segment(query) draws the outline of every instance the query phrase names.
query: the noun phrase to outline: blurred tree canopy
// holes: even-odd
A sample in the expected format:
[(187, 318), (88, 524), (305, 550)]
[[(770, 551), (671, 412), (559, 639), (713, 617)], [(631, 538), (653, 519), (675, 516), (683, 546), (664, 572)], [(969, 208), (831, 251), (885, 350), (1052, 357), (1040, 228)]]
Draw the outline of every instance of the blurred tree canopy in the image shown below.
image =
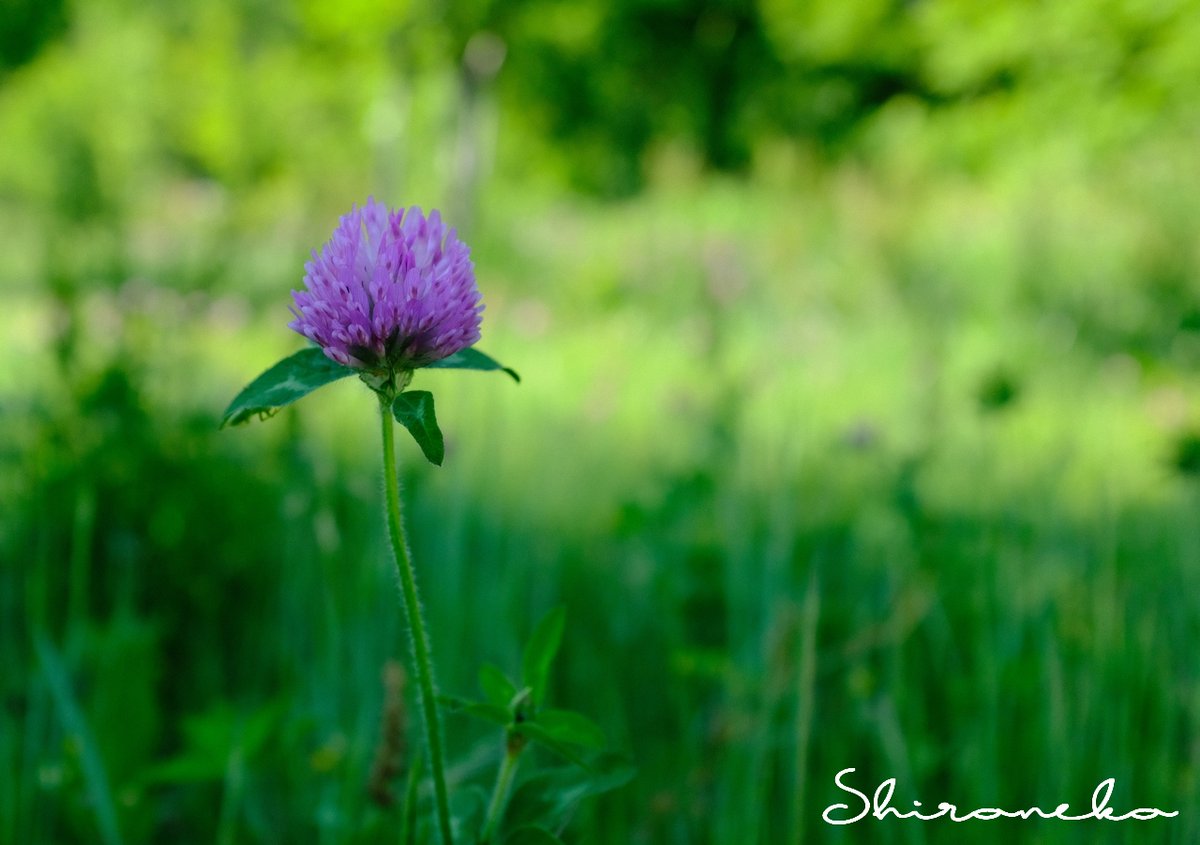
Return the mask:
[[(976, 136), (986, 132), (989, 156), (1005, 150), (991, 141), (1000, 132), (1015, 144), (1048, 132), (1077, 134), (1101, 146), (1161, 126), (1165, 117), (1194, 119), (1192, 87), (1200, 72), (1200, 15), (1193, 0), (1072, 0), (983, 4), (963, 0), (811, 0), (625, 0), (563, 4), (544, 0), (467, 0), (442, 5), (355, 0), (343, 3), (219, 0), (196, 7), (167, 4), (33, 2), (6, 0), (0, 33), (5, 124), (28, 122), (40, 109), (42, 150), (72, 150), (60, 168), (97, 168), (95, 190), (102, 195), (131, 181), (112, 158), (144, 161), (149, 148), (185, 170), (226, 180), (263, 180), (284, 167), (346, 147), (346, 128), (382, 119), (370, 109), (389, 76), (456, 75), (465, 87), (495, 84), (507, 121), (523, 125), (508, 155), (554, 159), (576, 186), (607, 195), (634, 192), (642, 182), (646, 151), (663, 142), (689, 148), (708, 168), (737, 171), (748, 167), (765, 138), (800, 138), (826, 153), (840, 153), (860, 142), (883, 110), (900, 101), (940, 119), (960, 140), (967, 159), (983, 155)], [(94, 128), (62, 125), (64, 98), (90, 100)], [(46, 172), (13, 155), (0, 175), (32, 191), (29, 179)], [(481, 34), (494, 55), (480, 57)], [(102, 135), (82, 144), (78, 133)]]
[(4, 0), (0, 5), (0, 73), (19, 66), (34, 57), (47, 41), (61, 34), (66, 24), (64, 0)]

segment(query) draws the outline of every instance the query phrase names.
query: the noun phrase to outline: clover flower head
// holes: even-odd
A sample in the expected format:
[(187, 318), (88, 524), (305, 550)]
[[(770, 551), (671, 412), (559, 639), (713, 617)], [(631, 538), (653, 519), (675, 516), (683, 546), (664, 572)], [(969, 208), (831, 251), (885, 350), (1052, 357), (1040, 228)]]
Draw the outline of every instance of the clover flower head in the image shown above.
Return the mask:
[(319, 346), (330, 359), (348, 367), (365, 370), (409, 370), (424, 367), (473, 345), (479, 340), (482, 306), (468, 249), (443, 222), (437, 209), (426, 217), (418, 206), (393, 210), (371, 199), (342, 217), (329, 242), (305, 264), (304, 291), (293, 291), (295, 320), (287, 325)]

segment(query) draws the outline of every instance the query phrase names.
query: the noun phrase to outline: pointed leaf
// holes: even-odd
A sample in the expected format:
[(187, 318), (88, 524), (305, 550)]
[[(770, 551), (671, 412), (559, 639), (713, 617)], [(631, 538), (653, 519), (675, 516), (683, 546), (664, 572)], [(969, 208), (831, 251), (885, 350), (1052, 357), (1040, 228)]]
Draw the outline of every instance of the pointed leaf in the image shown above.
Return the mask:
[(439, 693), (437, 697), (438, 704), (444, 709), (449, 712), (459, 712), (476, 702), (465, 697), (446, 693)]
[(597, 750), (603, 749), (607, 744), (604, 732), (595, 722), (583, 715), (572, 711), (552, 709), (538, 711), (533, 721), (559, 742), (581, 746)]
[(521, 377), (512, 369), (504, 366), (490, 356), (473, 347), (469, 347), (428, 365), (429, 368), (442, 368), (465, 369), (488, 371), (500, 370), (506, 373), (519, 383)]
[(507, 708), (511, 703), (517, 692), (516, 686), (499, 668), (492, 664), (486, 663), (480, 668), (479, 679), (480, 686), (488, 701), (498, 706)]
[(544, 697), (550, 668), (561, 642), (565, 620), (565, 609), (561, 606), (551, 611), (539, 622), (523, 652), (523, 683), (532, 688), (532, 696), (535, 706), (540, 705)]
[(407, 428), (417, 442), (425, 456), (431, 463), (440, 466), (444, 458), (444, 443), (443, 436), (436, 421), (433, 396), (427, 391), (407, 391), (400, 394), (395, 398), (392, 408), (395, 419)]
[(562, 840), (549, 831), (542, 827), (532, 826), (526, 826), (515, 831), (504, 840), (504, 845), (563, 845)]
[(451, 713), (462, 713), (506, 728), (512, 720), (509, 710), (505, 707), (488, 702), (474, 701), (458, 696), (441, 693), (438, 697), (438, 704)]
[(275, 413), (278, 409), (294, 402), (323, 385), (355, 374), (355, 370), (345, 367), (327, 358), (319, 348), (308, 348), (283, 359), (257, 377), (235, 397), (223, 415), (221, 427), (245, 423), (256, 415), (264, 419)]
[(512, 721), (509, 711), (502, 707), (490, 703), (476, 702), (465, 707), (462, 712), (478, 719), (506, 728)]
[(557, 754), (567, 760), (585, 769), (590, 769), (589, 763), (574, 745), (561, 741), (535, 721), (519, 722), (512, 726), (511, 730), (527, 739), (540, 745)]
[(61, 656), (52, 643), (38, 630), (34, 635), (34, 644), (51, 699), (64, 731), (79, 747), (80, 761), (87, 798), (95, 815), (100, 839), (106, 845), (115, 845), (122, 842), (115, 805), (102, 758), (71, 684), (67, 668)]

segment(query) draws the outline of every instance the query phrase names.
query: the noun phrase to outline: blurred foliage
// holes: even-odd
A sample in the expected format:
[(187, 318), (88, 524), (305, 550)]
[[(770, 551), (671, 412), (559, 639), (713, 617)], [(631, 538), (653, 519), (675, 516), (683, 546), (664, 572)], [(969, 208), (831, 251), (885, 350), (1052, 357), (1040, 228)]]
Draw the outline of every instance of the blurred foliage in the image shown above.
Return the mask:
[[(1200, 10), (1194, 0), (741, 2), (481, 0), (445, 4), (215, 0), (201, 4), (2, 0), (0, 7), (0, 291), (0, 842), (394, 842), (396, 819), (366, 795), (385, 692), (379, 673), (405, 648), (384, 550), (371, 403), (349, 380), (264, 427), (218, 433), (217, 418), (232, 392), (300, 342), (285, 329), (287, 294), (340, 213), (365, 196), (442, 208), (472, 246), (487, 304), (484, 347), (522, 372), (520, 388), (464, 373), (423, 373), (447, 440), (443, 470), (402, 452), (409, 522), (445, 689), (472, 689), (481, 659), (512, 667), (535, 618), (559, 602), (571, 608), (553, 699), (588, 711), (635, 756), (637, 779), (574, 818), (567, 835), (591, 843), (845, 841), (818, 820), (837, 770), (854, 764), (865, 783), (896, 775), (900, 794), (1000, 806), (1085, 801), (1101, 777), (1117, 777), (1117, 804), (1180, 808), (1178, 821), (1111, 833), (1113, 842), (1196, 842), (1200, 524), (1196, 520), (1200, 416), (1200, 164)], [(485, 788), (499, 753), (495, 737), (448, 718), (456, 784)], [(1008, 842), (1026, 830), (999, 823), (972, 828), (973, 842)], [(1047, 843), (1095, 842), (1094, 829), (1039, 828)], [(905, 842), (912, 829), (878, 824), (872, 842)], [(928, 843), (962, 835), (927, 826)]]
[(61, 0), (46, 2), (39, 0), (5, 0), (0, 11), (0, 72), (17, 67), (35, 57), (47, 42), (62, 33), (66, 25), (65, 2)]

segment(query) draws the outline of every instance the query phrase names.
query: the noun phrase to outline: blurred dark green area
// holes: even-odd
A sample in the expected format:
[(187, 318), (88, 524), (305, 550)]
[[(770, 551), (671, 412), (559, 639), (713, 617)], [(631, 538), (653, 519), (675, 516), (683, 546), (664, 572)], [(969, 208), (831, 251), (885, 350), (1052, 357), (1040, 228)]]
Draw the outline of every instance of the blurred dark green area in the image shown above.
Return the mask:
[[(534, 619), (565, 602), (569, 624), (553, 696), (594, 716), (639, 765), (635, 781), (578, 813), (566, 840), (589, 843), (1196, 842), (1200, 837), (1200, 246), (1200, 6), (1192, 0), (686, 2), (501, 0), (442, 4), (255, 0), (175, 3), (0, 1), (0, 843), (393, 842), (395, 817), (366, 796), (389, 663), (407, 652), (383, 533), (374, 400), (356, 383), (335, 384), (268, 423), (218, 433), (219, 413), (241, 385), (302, 342), (284, 326), (305, 258), (356, 200), (441, 207), (471, 246), (487, 308), (481, 347), (522, 372), (519, 388), (484, 374), (420, 373), (418, 386), (437, 394), (448, 459), (439, 471), (402, 449), (407, 516), (444, 689), (471, 693), (482, 660), (513, 669)], [(836, 771), (854, 765), (862, 789), (896, 776), (896, 805), (1085, 806), (1100, 779), (1117, 777), (1113, 806), (1179, 809), (1178, 819), (1139, 824), (823, 825)], [(501, 739), (453, 717), (448, 721), (455, 785), (490, 782)]]

